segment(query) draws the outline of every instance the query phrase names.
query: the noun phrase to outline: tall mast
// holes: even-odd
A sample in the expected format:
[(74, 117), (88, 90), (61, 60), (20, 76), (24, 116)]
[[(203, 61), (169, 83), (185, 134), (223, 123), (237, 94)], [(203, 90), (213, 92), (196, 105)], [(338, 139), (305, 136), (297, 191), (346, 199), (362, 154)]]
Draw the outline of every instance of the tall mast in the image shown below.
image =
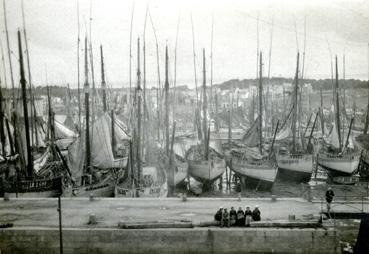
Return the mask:
[[(34, 132), (37, 136), (37, 130), (34, 112), (36, 112), (33, 108), (34, 104), (32, 92), (32, 81), (31, 74), (30, 61), (28, 43), (28, 39), (26, 31), (26, 27), (24, 9), (24, 4), (23, 0), (21, 2), (22, 19), (23, 27), (23, 32), (25, 44), (26, 54), (27, 58), (28, 76), (29, 91), (30, 99), (30, 108), (31, 122), (30, 124), (32, 136), (31, 134), (31, 144), (34, 145), (33, 138), (33, 134)], [(38, 146), (38, 144), (35, 145)]]
[(196, 108), (198, 108), (198, 94), (197, 79), (196, 62), (195, 44), (194, 28), (192, 15), (191, 14), (191, 19), (192, 35), (193, 56), (194, 72), (195, 83), (196, 99)]
[(369, 42), (368, 44), (368, 99), (367, 112), (365, 124), (364, 129), (364, 134), (367, 134), (368, 130), (369, 120)]
[(156, 33), (156, 29), (155, 29), (151, 14), (149, 12), (150, 21), (154, 32), (156, 49), (157, 70), (158, 81), (157, 94), (156, 93), (157, 99), (157, 117), (158, 121), (157, 136), (159, 142), (160, 140), (160, 136), (161, 118), (161, 86), (160, 71), (159, 50), (158, 41)]
[(338, 68), (337, 55), (335, 58), (335, 64), (336, 76), (334, 93), (335, 97), (334, 96), (335, 104), (335, 111), (336, 125), (339, 142), (339, 147), (342, 152), (342, 148), (341, 129), (340, 118), (339, 99), (339, 94), (338, 89), (339, 85), (338, 80)]
[(180, 15), (179, 13), (178, 17), (176, 33), (175, 47), (174, 56), (174, 79), (173, 84), (174, 102), (172, 106), (173, 108), (173, 123), (175, 120), (175, 116), (176, 112), (175, 107), (176, 109), (177, 97), (176, 85), (177, 77), (177, 55), (178, 37), (180, 21)]
[(101, 85), (102, 91), (103, 107), (103, 111), (105, 112), (107, 111), (106, 94), (106, 84), (105, 79), (104, 64), (103, 49), (102, 45), (100, 45), (100, 49), (101, 63)]
[(114, 157), (115, 155), (116, 147), (115, 130), (115, 118), (114, 111), (112, 108), (111, 113), (111, 140), (113, 155)]
[(262, 52), (260, 52), (259, 70), (259, 97), (258, 95), (259, 103), (259, 150), (261, 154), (262, 152), (262, 124), (263, 120), (262, 115), (262, 97), (263, 93), (262, 80)]
[(304, 22), (304, 40), (303, 49), (302, 64), (301, 79), (304, 79), (305, 77), (305, 60), (306, 52), (305, 54), (306, 48), (306, 32), (307, 28), (306, 21), (306, 17), (305, 15)]
[(166, 155), (169, 156), (169, 145), (170, 147), (169, 132), (169, 90), (168, 71), (168, 48), (166, 45), (165, 58), (165, 90), (164, 88), (165, 96), (165, 136), (166, 134), (165, 141), (166, 142), (165, 149)]
[(296, 128), (297, 114), (298, 94), (299, 86), (298, 88), (299, 72), (299, 51), (297, 54), (297, 62), (295, 76), (295, 82), (293, 98), (293, 118), (292, 123), (293, 145), (293, 149), (292, 149), (295, 154), (296, 150)]
[(214, 22), (214, 15), (212, 15), (212, 19), (211, 34), (211, 45), (210, 62), (210, 106), (212, 106), (213, 98), (213, 40)]
[(80, 86), (80, 57), (79, 53), (80, 49), (80, 28), (79, 9), (79, 0), (76, 0), (77, 4), (77, 88), (78, 106), (78, 129), (80, 132), (82, 127), (81, 120), (81, 105)]
[[(92, 84), (92, 92), (93, 98), (92, 102), (93, 108), (94, 106), (94, 104), (96, 92), (95, 82), (94, 75), (94, 69), (93, 56), (92, 39), (92, 0), (90, 0), (90, 14), (89, 31), (89, 41), (90, 59), (91, 76)], [(92, 113), (94, 114), (94, 108)]]
[(208, 141), (209, 136), (208, 132), (207, 113), (207, 104), (206, 85), (206, 70), (205, 49), (203, 49), (203, 100), (202, 104), (203, 108), (203, 133), (204, 137), (205, 153), (205, 160), (208, 160), (208, 147), (209, 139)]
[(138, 174), (138, 183), (140, 183), (141, 179), (141, 128), (141, 116), (142, 118), (141, 111), (141, 98), (142, 94), (141, 85), (141, 81), (140, 60), (140, 40), (138, 37), (137, 44), (137, 93), (136, 91), (137, 97), (137, 138), (136, 151), (137, 159), (136, 157), (137, 162)]
[(131, 98), (132, 80), (132, 33), (133, 25), (134, 9), (135, 5), (133, 4), (131, 15), (130, 28), (130, 34), (129, 51), (129, 89), (128, 98), (128, 102), (129, 108), (131, 105)]
[[(143, 41), (143, 123), (142, 121), (143, 126), (143, 130), (146, 130), (147, 126), (147, 113), (146, 94), (146, 28), (148, 11), (149, 9), (147, 4), (145, 18), (144, 22)], [(149, 136), (147, 131), (144, 131), (142, 137), (142, 144), (146, 144), (146, 137), (148, 137)], [(144, 151), (144, 146), (141, 147), (142, 151), (142, 155), (143, 157), (145, 156)]]
[(269, 54), (268, 63), (268, 79), (270, 83), (271, 68), (271, 64), (272, 52), (273, 38), (274, 22), (274, 16), (273, 14), (272, 21), (271, 29), (270, 40)]
[(2, 86), (1, 77), (0, 79), (0, 141), (2, 145), (2, 155), (5, 159), (6, 157), (6, 148), (5, 150), (6, 144), (5, 145), (6, 140), (5, 138), (4, 119), (4, 115), (3, 110), (4, 112), (3, 101), (2, 90)]
[(26, 140), (27, 158), (27, 173), (29, 177), (33, 177), (33, 161), (31, 148), (30, 143), (29, 126), (28, 111), (27, 102), (26, 83), (24, 70), (23, 61), (23, 55), (20, 31), (18, 29), (18, 44), (19, 50), (20, 72), (20, 80), (22, 92), (23, 106), (24, 121), (25, 127)]
[(12, 106), (14, 110), (15, 108), (15, 92), (14, 79), (12, 65), (11, 54), (9, 38), (7, 23), (6, 9), (6, 5), (5, 1), (7, 0), (3, 0), (4, 21), (6, 38), (8, 55), (9, 64), (11, 81), (12, 89)]
[(1, 39), (0, 41), (0, 45), (1, 55), (1, 59), (3, 67), (4, 81), (4, 87), (7, 88), (7, 78), (6, 73), (5, 58), (3, 47), (2, 42), (1, 44)]
[(257, 19), (257, 38), (256, 53), (256, 60), (257, 58), (256, 67), (256, 78), (258, 77), (259, 71), (258, 66), (259, 68), (259, 50), (260, 52), (259, 45), (259, 14), (258, 12)]
[(85, 38), (85, 81), (84, 85), (85, 99), (86, 125), (85, 136), (86, 155), (85, 164), (85, 169), (87, 173), (90, 173), (91, 160), (90, 141), (90, 115), (89, 117), (90, 112), (89, 99), (89, 95), (90, 89), (88, 79), (88, 54), (87, 39), (87, 35)]

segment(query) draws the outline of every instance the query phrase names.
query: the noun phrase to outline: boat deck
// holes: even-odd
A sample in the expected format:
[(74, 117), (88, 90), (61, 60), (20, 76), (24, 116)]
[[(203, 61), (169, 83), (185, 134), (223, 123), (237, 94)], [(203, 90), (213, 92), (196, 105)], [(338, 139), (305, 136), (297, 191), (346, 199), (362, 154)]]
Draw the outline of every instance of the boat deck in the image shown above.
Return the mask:
[[(62, 205), (63, 227), (91, 227), (88, 223), (89, 214), (95, 214), (98, 223), (92, 227), (101, 227), (101, 228), (112, 227), (117, 227), (118, 222), (146, 222), (159, 221), (190, 220), (194, 223), (213, 221), (213, 216), (220, 206), (229, 208), (233, 205), (237, 210), (240, 205), (244, 209), (248, 205), (253, 209), (254, 205), (259, 205), (263, 221), (270, 220), (284, 220), (288, 219), (288, 215), (295, 215), (297, 219), (301, 219), (306, 215), (318, 215), (320, 211), (320, 203), (311, 203), (299, 198), (281, 198), (274, 202), (269, 198), (243, 198), (240, 202), (235, 198), (189, 198), (184, 202), (179, 198), (165, 198), (161, 199), (149, 198), (96, 198), (92, 201), (87, 198), (62, 198)], [(0, 200), (0, 222), (13, 222), (15, 227), (33, 226), (54, 227), (58, 226), (57, 198), (31, 199), (20, 199), (11, 199), (8, 201)]]

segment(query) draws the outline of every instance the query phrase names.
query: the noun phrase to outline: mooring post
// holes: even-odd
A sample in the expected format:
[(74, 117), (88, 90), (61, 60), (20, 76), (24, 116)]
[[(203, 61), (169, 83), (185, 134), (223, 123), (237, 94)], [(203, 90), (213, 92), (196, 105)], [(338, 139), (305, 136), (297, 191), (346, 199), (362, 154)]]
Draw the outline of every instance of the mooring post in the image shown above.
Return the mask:
[(59, 215), (59, 228), (60, 244), (60, 254), (63, 254), (63, 248), (62, 231), (62, 221), (61, 204), (61, 199), (59, 195), (58, 197), (58, 210), (57, 208)]

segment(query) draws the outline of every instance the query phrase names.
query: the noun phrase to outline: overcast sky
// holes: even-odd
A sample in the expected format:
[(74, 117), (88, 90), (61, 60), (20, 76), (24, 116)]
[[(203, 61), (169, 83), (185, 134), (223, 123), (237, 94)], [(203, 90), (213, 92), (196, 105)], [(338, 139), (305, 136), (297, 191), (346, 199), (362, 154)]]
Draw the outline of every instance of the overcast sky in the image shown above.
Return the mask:
[[(263, 52), (264, 72), (267, 76), (272, 26), (273, 28), (271, 62), (271, 76), (293, 77), (295, 69), (296, 55), (298, 48), (302, 53), (304, 46), (304, 21), (306, 16), (306, 47), (305, 74), (306, 78), (329, 78), (331, 74), (331, 55), (338, 55), (340, 73), (342, 77), (342, 57), (345, 51), (346, 61), (346, 78), (368, 79), (369, 5), (369, 0), (326, 1), (316, 0), (297, 1), (267, 0), (263, 1), (227, 0), (209, 1), (189, 0), (154, 0), (150, 1), (108, 0), (80, 0), (79, 5), (81, 48), (83, 44), (83, 37), (89, 32), (90, 6), (92, 6), (92, 37), (95, 71), (95, 80), (98, 86), (101, 82), (99, 44), (103, 44), (105, 60), (107, 81), (111, 84), (116, 83), (127, 85), (129, 78), (129, 41), (131, 12), (134, 7), (132, 54), (132, 79), (136, 81), (137, 38), (143, 36), (145, 16), (147, 5), (156, 30), (159, 46), (161, 79), (164, 75), (164, 59), (165, 45), (168, 44), (170, 61), (170, 80), (174, 78), (174, 52), (178, 19), (179, 21), (177, 56), (177, 84), (194, 85), (194, 72), (192, 46), (191, 14), (193, 18), (196, 49), (197, 75), (201, 83), (202, 47), (206, 50), (208, 77), (210, 77), (210, 53), (212, 16), (214, 21), (213, 50), (214, 84), (234, 78), (240, 79), (256, 77), (257, 20), (259, 15), (260, 50)], [(77, 0), (25, 0), (24, 6), (33, 82), (36, 85), (44, 85), (47, 73), (49, 83), (56, 84), (70, 83), (72, 87), (76, 87), (77, 79)], [(15, 80), (18, 86), (19, 75), (18, 54), (16, 32), (18, 28), (22, 29), (21, 0), (6, 0), (7, 17)], [(155, 39), (149, 15), (146, 26), (147, 70), (147, 79), (150, 86), (155, 84), (157, 79)], [(10, 87), (9, 68), (6, 47), (3, 6), (1, 4), (1, 43), (4, 50), (7, 73), (7, 83)], [(83, 82), (83, 49), (79, 53), (81, 61), (81, 82)], [(3, 67), (0, 76), (4, 80)]]

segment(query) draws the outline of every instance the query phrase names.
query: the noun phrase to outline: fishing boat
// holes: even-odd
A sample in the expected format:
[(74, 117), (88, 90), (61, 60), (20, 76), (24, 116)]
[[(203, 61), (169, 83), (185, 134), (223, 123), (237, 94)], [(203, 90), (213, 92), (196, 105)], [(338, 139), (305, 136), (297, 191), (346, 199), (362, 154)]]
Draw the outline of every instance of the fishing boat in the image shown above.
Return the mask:
[(335, 121), (332, 125), (332, 130), (328, 136), (323, 140), (323, 144), (318, 154), (317, 161), (318, 165), (322, 167), (327, 170), (330, 176), (349, 176), (353, 174), (357, 169), (359, 164), (360, 158), (360, 151), (355, 147), (352, 139), (350, 135), (351, 133), (353, 118), (351, 120), (345, 144), (343, 146), (342, 138), (340, 116), (339, 103), (338, 80), (338, 71), (337, 56), (336, 58), (336, 79), (334, 89), (334, 98), (335, 106), (334, 104)]
[[(145, 100), (142, 101), (143, 94), (141, 87), (140, 54), (140, 44), (138, 38), (137, 49), (137, 60), (138, 64), (137, 73), (137, 85), (135, 93), (134, 104), (131, 108), (134, 121), (132, 121), (132, 125), (133, 137), (130, 143), (127, 172), (126, 177), (119, 178), (115, 188), (115, 197), (133, 197), (137, 198), (146, 197), (156, 198), (163, 197), (167, 197), (168, 193), (168, 186), (166, 168), (168, 159), (166, 154), (161, 147), (157, 144), (145, 139), (144, 143), (142, 139), (145, 135), (142, 135), (142, 124), (147, 122), (142, 120), (142, 103), (146, 108)], [(143, 151), (146, 156), (142, 156)]]
[[(188, 163), (189, 167), (189, 174), (197, 180), (203, 183), (210, 184), (222, 175), (225, 171), (226, 165), (225, 160), (223, 155), (218, 152), (213, 148), (209, 146), (210, 138), (210, 129), (207, 122), (207, 106), (206, 83), (205, 54), (205, 50), (203, 50), (203, 92), (202, 90), (203, 99), (202, 103), (203, 109), (202, 136), (203, 138), (200, 144), (195, 145), (190, 147), (186, 153), (186, 159)], [(201, 128), (198, 129), (201, 131)]]
[[(297, 63), (294, 83), (292, 111), (291, 118), (286, 120), (290, 123), (285, 124), (286, 128), (283, 128), (277, 135), (276, 139), (279, 144), (279, 149), (277, 149), (276, 156), (278, 167), (278, 178), (298, 182), (307, 182), (310, 180), (313, 168), (313, 160), (312, 149), (313, 145), (311, 144), (312, 134), (314, 130), (316, 121), (316, 116), (312, 127), (307, 147), (304, 147), (304, 135), (301, 130), (297, 131), (301, 126), (301, 121), (297, 120), (298, 109), (300, 114), (302, 114), (302, 110), (299, 106), (298, 99), (298, 93), (299, 89), (298, 84), (299, 76), (299, 52), (297, 55)], [(297, 142), (298, 139), (301, 142)]]
[[(98, 119), (90, 121), (90, 99), (88, 77), (87, 39), (87, 38), (85, 40), (85, 82), (84, 86), (85, 98), (85, 109), (86, 113), (85, 122), (85, 128), (80, 135), (68, 148), (68, 153), (67, 160), (70, 171), (70, 179), (64, 186), (63, 196), (87, 196), (91, 195), (105, 197), (113, 197), (116, 180), (122, 173), (127, 166), (128, 156), (128, 150), (126, 147), (129, 142), (130, 137), (125, 132), (115, 121), (114, 112), (109, 116), (106, 105), (105, 96), (103, 96), (104, 113)], [(119, 144), (123, 149), (123, 153), (117, 158), (117, 147)], [(103, 78), (102, 84), (105, 83)]]
[(262, 123), (263, 106), (262, 101), (263, 88), (262, 87), (262, 53), (260, 53), (259, 85), (259, 115), (243, 138), (244, 147), (232, 149), (231, 152), (232, 159), (231, 164), (231, 168), (241, 180), (242, 184), (245, 188), (259, 190), (270, 190), (274, 184), (278, 170), (276, 159), (273, 151), (273, 147), (275, 138), (275, 133), (271, 147), (267, 149), (263, 146)]
[[(12, 152), (9, 161), (5, 156), (5, 161), (7, 168), (7, 177), (2, 177), (0, 183), (0, 194), (3, 195), (6, 193), (11, 196), (20, 197), (53, 197), (61, 195), (62, 185), (62, 178), (63, 168), (53, 171), (54, 165), (60, 165), (63, 158), (59, 150), (51, 142), (48, 146), (53, 152), (51, 161), (46, 161), (40, 168), (44, 167), (47, 164), (52, 165), (45, 176), (38, 174), (31, 148), (30, 127), (28, 115), (28, 108), (26, 88), (26, 82), (23, 61), (23, 55), (20, 31), (18, 29), (18, 44), (19, 52), (20, 74), (20, 78), (22, 97), (23, 114), (22, 121), (18, 121), (16, 109), (13, 113), (13, 137), (8, 136), (8, 140), (12, 139), (15, 144), (10, 144)], [(23, 126), (25, 137), (25, 144), (22, 146), (22, 140), (18, 126)], [(13, 110), (15, 107), (15, 102), (13, 96)], [(4, 111), (0, 109), (2, 117), (4, 115)], [(4, 146), (4, 137), (2, 142)], [(58, 162), (56, 162), (57, 158), (58, 157)]]
[(139, 197), (160, 198), (167, 197), (168, 193), (168, 188), (166, 174), (164, 170), (156, 167), (150, 166), (143, 166), (142, 171), (142, 182), (140, 186), (135, 187), (131, 187), (127, 184), (115, 185), (115, 197)]

